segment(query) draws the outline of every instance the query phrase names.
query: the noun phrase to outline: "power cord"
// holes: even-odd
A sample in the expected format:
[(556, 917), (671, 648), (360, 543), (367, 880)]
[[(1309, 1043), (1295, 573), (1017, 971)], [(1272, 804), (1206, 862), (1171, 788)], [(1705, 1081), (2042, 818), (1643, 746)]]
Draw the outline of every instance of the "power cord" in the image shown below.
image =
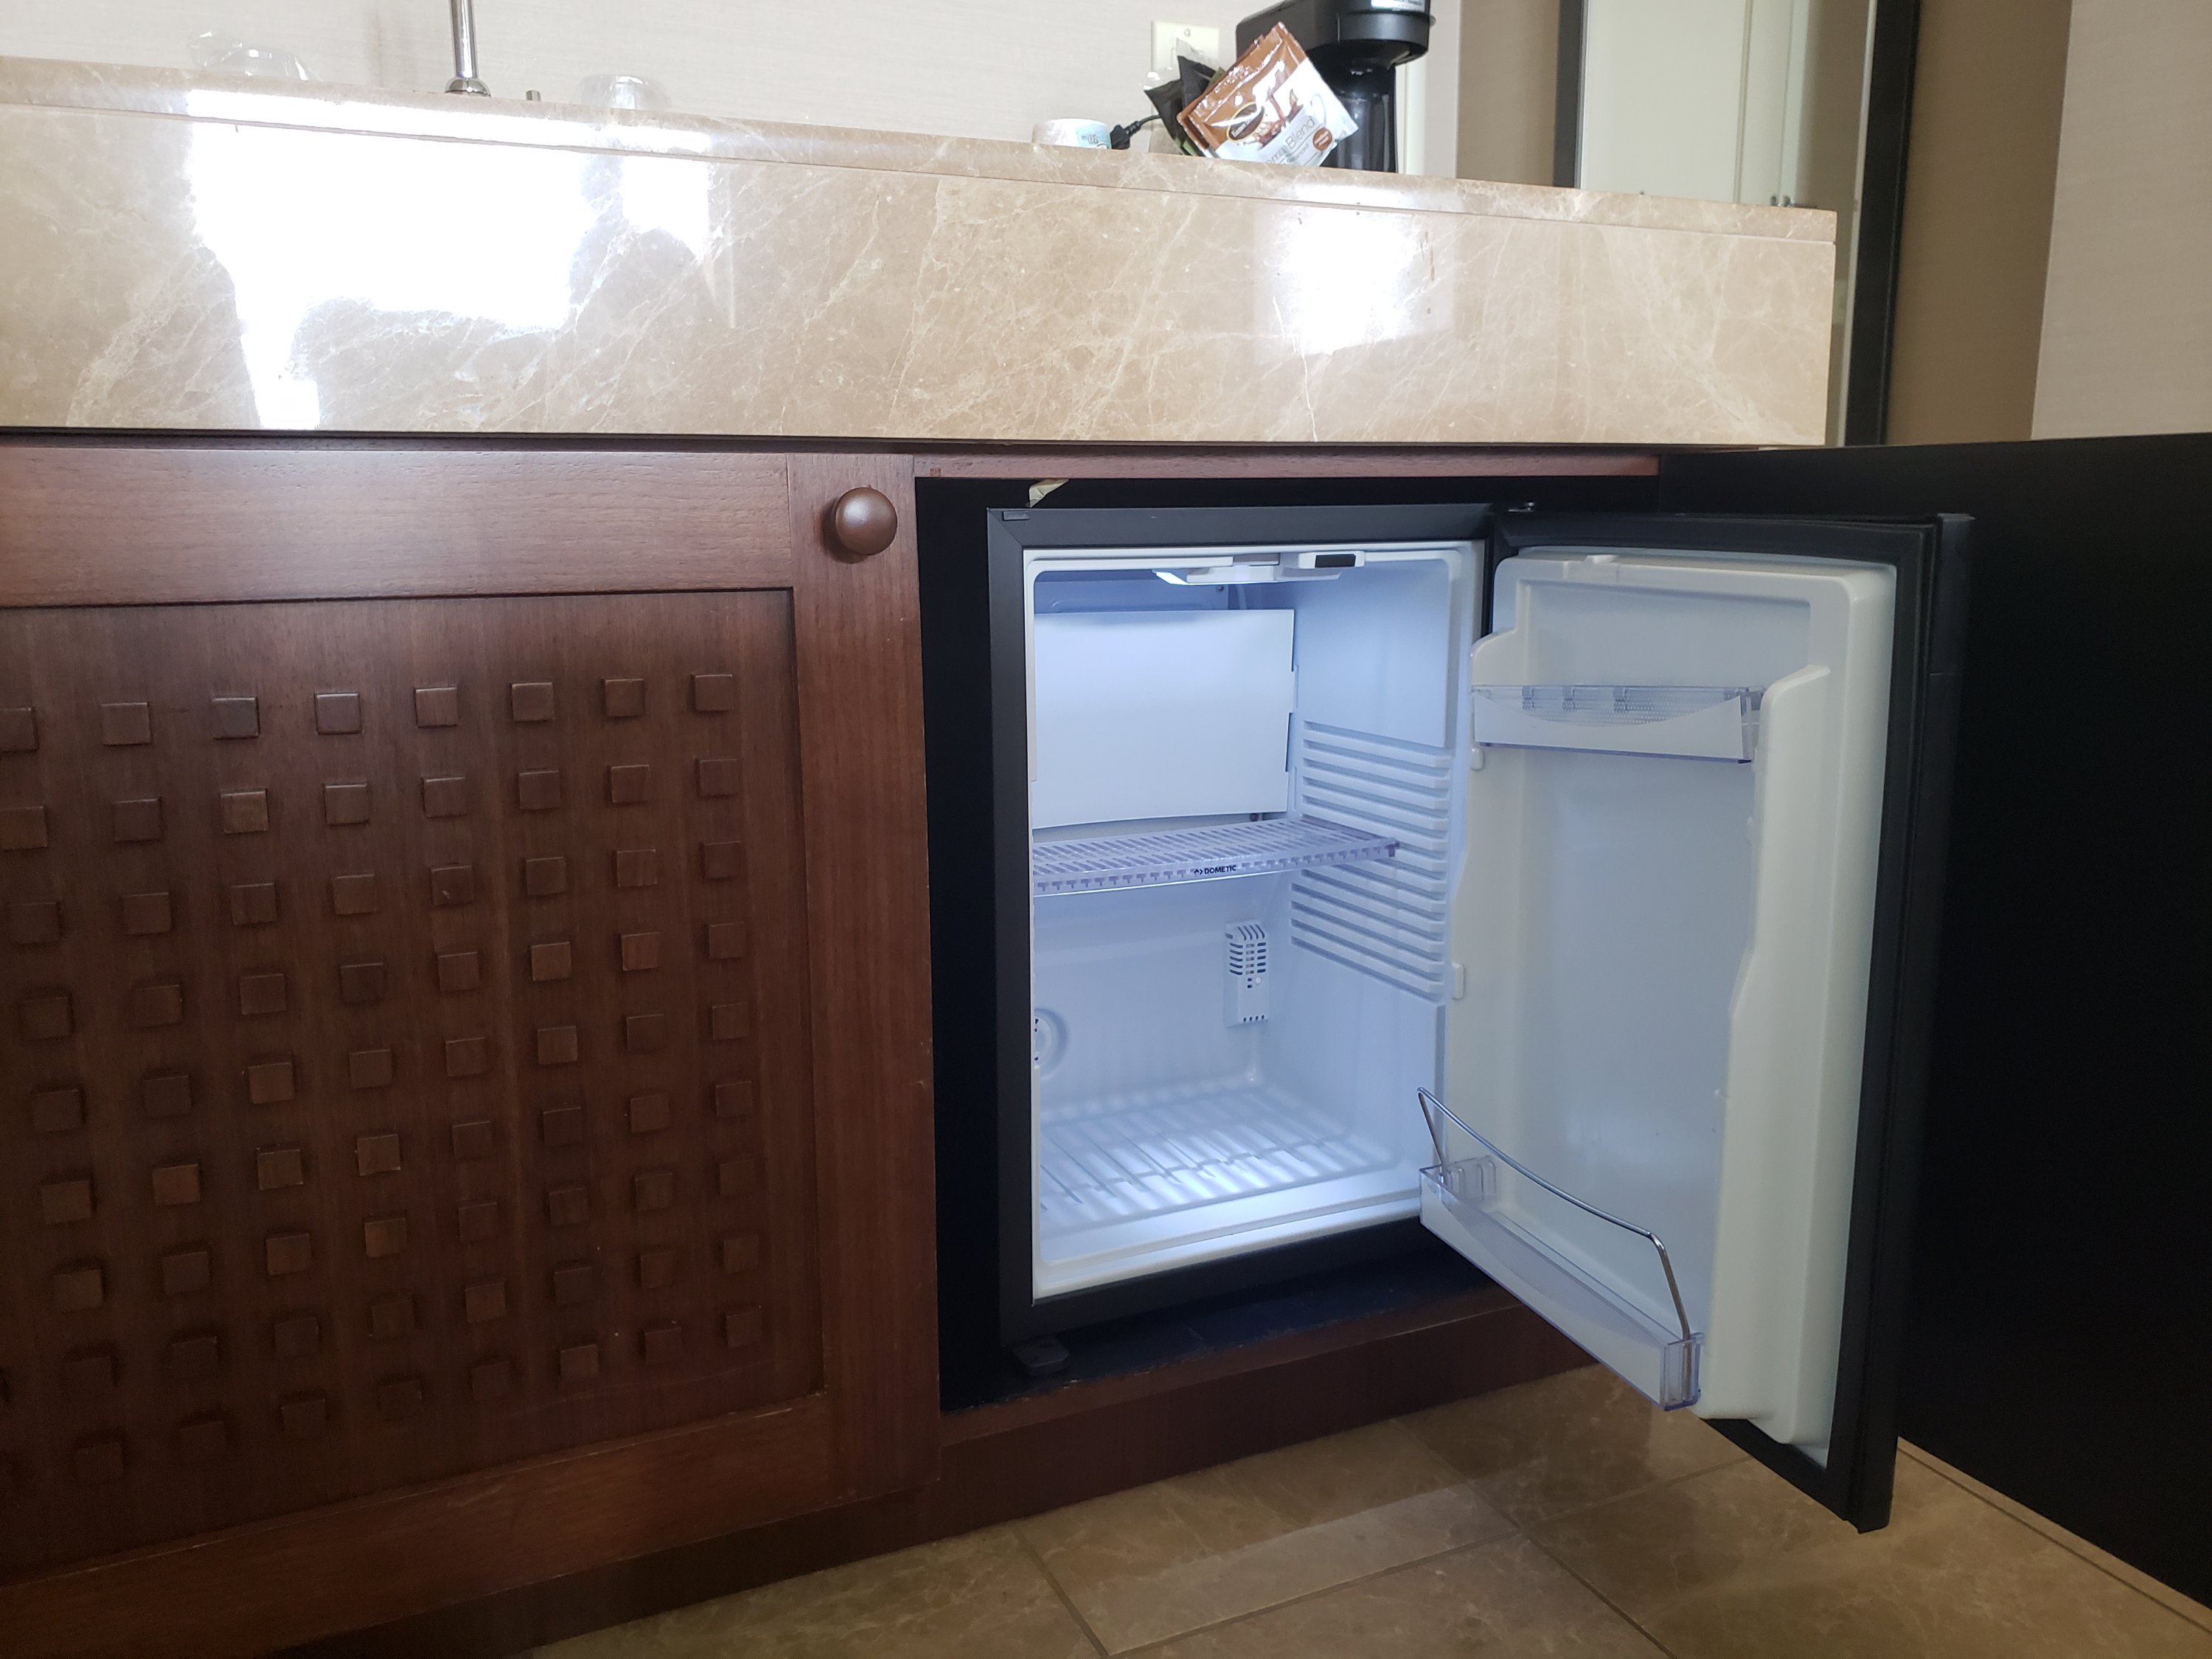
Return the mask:
[(1112, 127), (1109, 131), (1109, 148), (1117, 150), (1127, 150), (1130, 149), (1134, 136), (1146, 126), (1156, 122), (1162, 122), (1164, 118), (1157, 112), (1129, 124)]

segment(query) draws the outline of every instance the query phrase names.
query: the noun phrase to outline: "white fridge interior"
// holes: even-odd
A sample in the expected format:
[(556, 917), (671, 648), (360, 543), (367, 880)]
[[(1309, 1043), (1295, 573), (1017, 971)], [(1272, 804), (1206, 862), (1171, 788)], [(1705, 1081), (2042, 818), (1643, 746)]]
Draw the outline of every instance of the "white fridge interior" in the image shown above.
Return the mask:
[(1820, 1458), (1832, 1418), (1870, 952), (1895, 578), (1887, 568), (1825, 560), (1567, 548), (1525, 550), (1495, 568), (1490, 633), (1477, 642), (1477, 549), (1445, 545), (1030, 550), (1034, 1293), (1041, 1298), (1413, 1214), (1660, 1404), (1747, 1419)]
[(1032, 557), (1030, 629), (1035, 1288), (1041, 1297), (1418, 1213), (1425, 1136), (1412, 1102), (1437, 1079), (1450, 857), (1459, 817), (1451, 755), (1472, 618), (1473, 549), (1463, 544), (1418, 547), (1057, 552)]

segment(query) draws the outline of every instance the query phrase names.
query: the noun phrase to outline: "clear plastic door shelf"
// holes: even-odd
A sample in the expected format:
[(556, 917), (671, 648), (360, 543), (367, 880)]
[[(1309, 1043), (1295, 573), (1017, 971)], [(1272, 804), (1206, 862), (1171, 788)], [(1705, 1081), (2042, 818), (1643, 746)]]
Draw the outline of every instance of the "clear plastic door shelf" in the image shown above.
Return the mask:
[(1754, 756), (1762, 690), (1746, 687), (1529, 684), (1474, 686), (1472, 739), (1480, 745), (1668, 756), (1748, 763)]

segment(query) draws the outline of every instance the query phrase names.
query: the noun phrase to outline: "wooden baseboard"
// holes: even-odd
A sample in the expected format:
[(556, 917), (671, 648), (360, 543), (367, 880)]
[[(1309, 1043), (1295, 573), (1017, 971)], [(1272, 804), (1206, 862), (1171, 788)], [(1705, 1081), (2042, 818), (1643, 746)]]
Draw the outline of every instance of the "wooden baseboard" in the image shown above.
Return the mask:
[(1437, 1302), (947, 1417), (940, 1479), (920, 1489), (811, 1514), (570, 1576), (289, 1650), (286, 1659), (392, 1659), (429, 1653), (501, 1656), (669, 1608), (1015, 1518), (1584, 1364), (1588, 1357), (1504, 1293), (1490, 1288)]

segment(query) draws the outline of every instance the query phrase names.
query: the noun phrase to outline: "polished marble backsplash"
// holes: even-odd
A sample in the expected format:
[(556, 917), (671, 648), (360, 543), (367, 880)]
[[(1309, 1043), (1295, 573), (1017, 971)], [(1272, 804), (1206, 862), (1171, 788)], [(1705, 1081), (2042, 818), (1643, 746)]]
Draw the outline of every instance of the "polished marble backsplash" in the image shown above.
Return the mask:
[(925, 441), (1691, 444), (1816, 443), (1821, 441), (1834, 250), (1831, 215), (1435, 179), (1353, 175), (994, 143), (263, 83), (17, 59), (0, 67), (0, 423), (50, 427), (677, 434)]

